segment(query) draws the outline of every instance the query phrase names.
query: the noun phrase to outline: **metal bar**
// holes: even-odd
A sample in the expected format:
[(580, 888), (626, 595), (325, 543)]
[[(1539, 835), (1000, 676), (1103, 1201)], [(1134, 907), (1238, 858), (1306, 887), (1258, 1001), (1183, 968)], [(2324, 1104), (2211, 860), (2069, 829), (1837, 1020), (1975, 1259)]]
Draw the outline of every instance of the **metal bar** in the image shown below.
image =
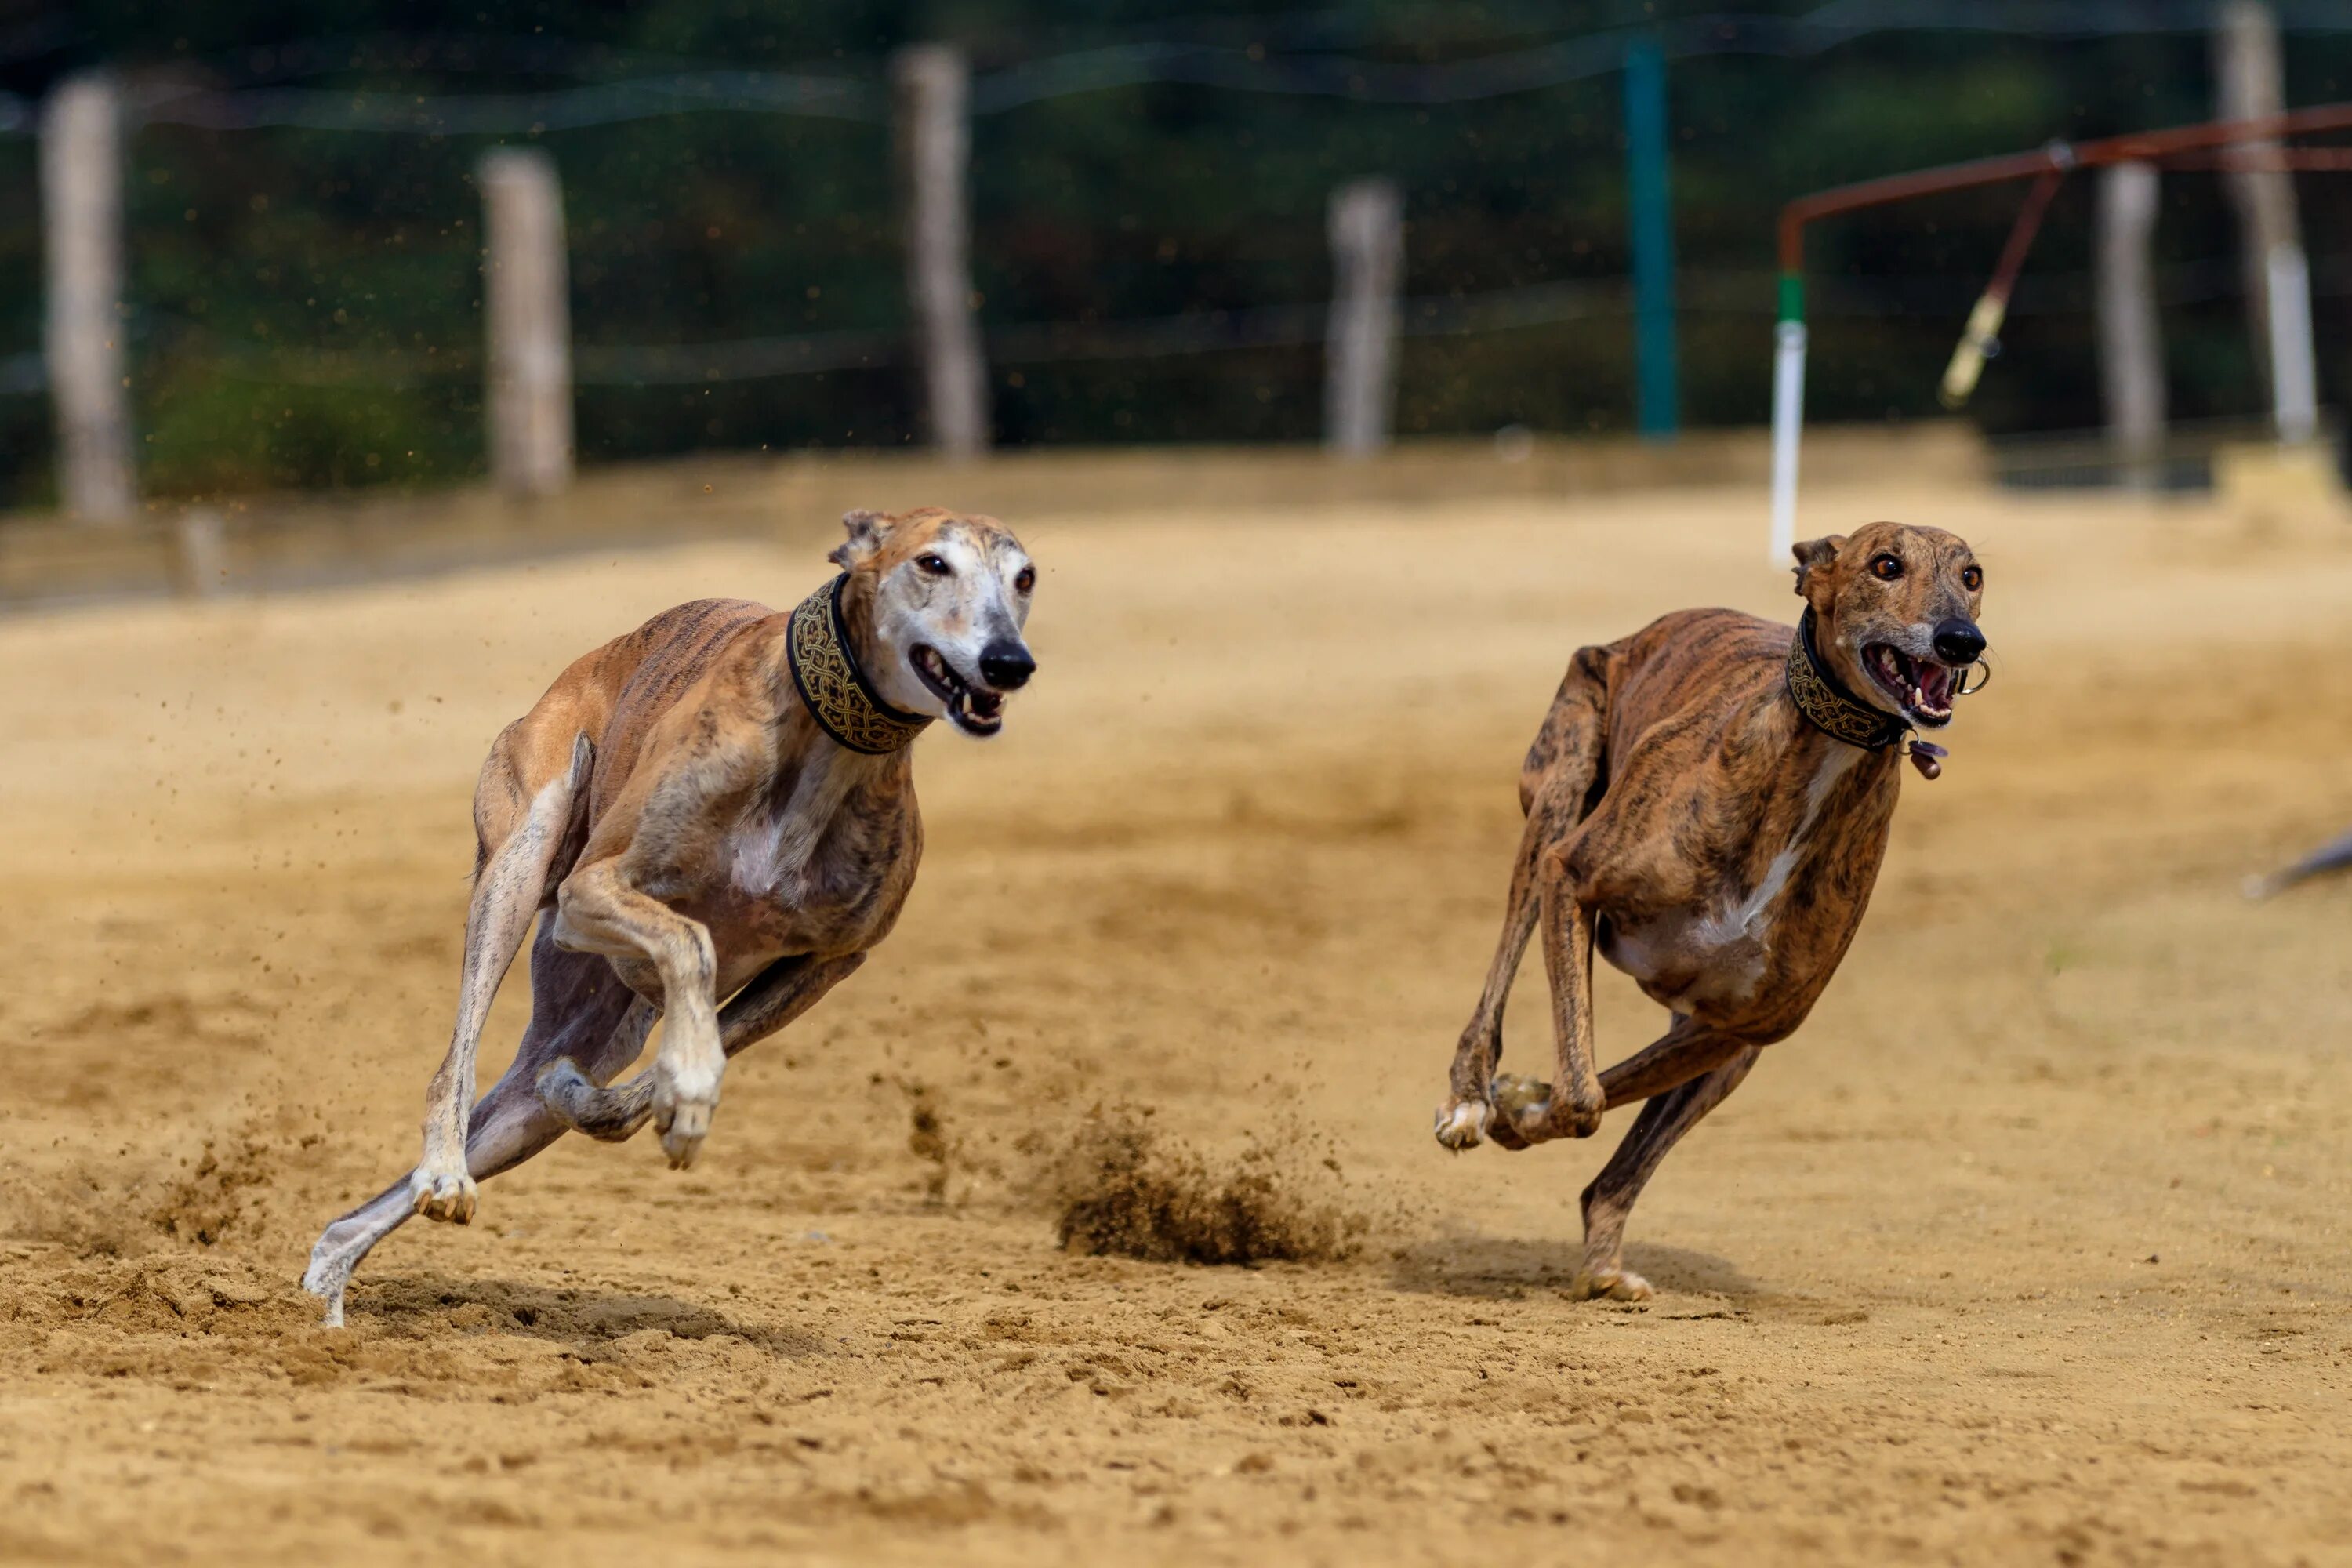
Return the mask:
[(2095, 167), (2123, 161), (2161, 161), (2170, 154), (2226, 146), (2236, 142), (2352, 129), (2352, 102), (2339, 102), (2273, 115), (2131, 133), (2080, 143), (2053, 142), (2034, 152), (1992, 157), (1885, 177), (1809, 194), (1783, 205), (1779, 226), (1779, 255), (1782, 271), (1801, 271), (1804, 225), (1825, 216), (1923, 195), (1981, 186), (2075, 167)]
[(2215, 152), (2174, 154), (2163, 160), (2163, 168), (2179, 171), (2320, 173), (2352, 172), (2352, 148), (2337, 147), (2301, 148), (2269, 147), (2263, 148), (2229, 148)]
[(1801, 433), (1805, 333), (1801, 310), (1805, 226), (1826, 216), (1911, 198), (2126, 162), (2161, 162), (2171, 156), (2301, 135), (2352, 129), (2352, 100), (2284, 112), (2131, 133), (2078, 143), (2054, 142), (2032, 153), (1996, 156), (1870, 180), (1806, 195), (1783, 205), (1777, 229), (1782, 305), (1776, 358), (1773, 438), (1771, 541), (1774, 562), (1793, 539), (1796, 467)]
[(2035, 182), (2019, 213), (1988, 286), (1971, 311), (1940, 386), (1939, 399), (1945, 407), (1956, 410), (1965, 405), (1979, 379), (1985, 361), (1999, 352), (1999, 336), (2018, 275), (2063, 174), (2054, 171), (2044, 174)]

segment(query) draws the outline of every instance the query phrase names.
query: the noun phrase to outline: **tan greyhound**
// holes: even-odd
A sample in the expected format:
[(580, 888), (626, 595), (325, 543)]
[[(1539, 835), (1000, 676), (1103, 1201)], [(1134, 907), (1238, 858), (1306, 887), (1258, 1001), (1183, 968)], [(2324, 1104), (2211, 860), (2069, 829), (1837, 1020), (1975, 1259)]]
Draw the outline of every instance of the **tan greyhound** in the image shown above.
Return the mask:
[[(1863, 917), (1886, 846), (1906, 732), (1945, 726), (1986, 643), (1978, 626), (1983, 574), (1966, 542), (1939, 530), (1875, 521), (1853, 532), (1796, 545), (1796, 590), (1807, 605), (1797, 629), (1722, 608), (1672, 614), (1621, 642), (1576, 653), (1519, 776), (1525, 827), (1500, 943), (1477, 1006), (1460, 1040), (1435, 1134), (1448, 1149), (1466, 1149), (1487, 1138), (1509, 1150), (1597, 1131), (1605, 1110), (1648, 1100), (1623, 1142), (1580, 1198), (1586, 1236), (1576, 1293), (1639, 1300), (1652, 1289), (1622, 1264), (1622, 1235), (1633, 1201), (1671, 1146), (1742, 1081), (1765, 1047), (1797, 1029), (1835, 972)], [(1555, 1085), (1496, 1073), (1505, 1001), (1529, 936), (1541, 925), (1559, 1061)], [(1603, 1073), (1593, 1068), (1590, 960), (1596, 949), (1675, 1016), (1664, 1037)], [(1927, 778), (1937, 777), (1941, 750), (1915, 740), (1907, 752)]]
[[(691, 1164), (709, 1129), (728, 1058), (795, 1019), (854, 970), (892, 928), (914, 880), (922, 844), (908, 746), (934, 718), (980, 738), (1002, 729), (1004, 694), (1027, 683), (1035, 665), (1023, 637), (1036, 573), (1013, 534), (992, 519), (924, 508), (900, 516), (853, 511), (834, 559), (843, 574), (786, 615), (747, 601), (702, 600), (670, 610), (578, 660), (491, 746), (474, 798), (478, 849), (454, 1035), (428, 1092), (422, 1162), (386, 1192), (327, 1226), (303, 1280), (339, 1325), (350, 1274), (373, 1246), (415, 1214), (464, 1225), (476, 1211), (478, 1182), (530, 1158), (569, 1129), (619, 1142), (652, 1120), (673, 1166)], [(537, 914), (543, 914), (531, 956), (533, 1014), (512, 1067), (472, 1110), (477, 1044), (492, 999)], [(603, 1087), (637, 1058), (657, 1016), (667, 1023), (652, 1066), (625, 1085)]]

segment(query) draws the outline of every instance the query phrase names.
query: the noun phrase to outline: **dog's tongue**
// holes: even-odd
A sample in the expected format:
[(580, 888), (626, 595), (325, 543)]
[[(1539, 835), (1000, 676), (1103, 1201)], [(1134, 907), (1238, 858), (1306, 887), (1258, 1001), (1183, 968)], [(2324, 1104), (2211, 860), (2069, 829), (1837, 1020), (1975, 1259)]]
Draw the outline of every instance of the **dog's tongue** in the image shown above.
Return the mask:
[(1919, 689), (1923, 696), (1937, 709), (1949, 707), (1954, 671), (1948, 667), (1923, 660), (1920, 666)]

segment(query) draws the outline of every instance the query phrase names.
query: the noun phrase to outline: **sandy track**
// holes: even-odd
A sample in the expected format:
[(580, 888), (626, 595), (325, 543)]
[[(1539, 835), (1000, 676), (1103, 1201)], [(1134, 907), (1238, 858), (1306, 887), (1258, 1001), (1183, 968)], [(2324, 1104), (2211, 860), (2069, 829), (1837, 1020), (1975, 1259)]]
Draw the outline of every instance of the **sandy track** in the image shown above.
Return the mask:
[[(292, 1282), (319, 1225), (403, 1169), (449, 1010), (470, 845), (464, 803), (483, 747), (573, 652), (672, 601), (718, 592), (787, 603), (821, 575), (821, 536), (255, 603), (79, 612), (0, 624), (3, 1027), (16, 1067), (0, 1123), (0, 1558), (79, 1561), (710, 1561), (796, 1552), (814, 1561), (1472, 1563), (1641, 1553), (1665, 1561), (2294, 1562), (2335, 1557), (2350, 1540), (2348, 884), (2248, 907), (2239, 878), (2352, 818), (2341, 721), (2352, 697), (2352, 541), (2242, 542), (2198, 512), (1821, 492), (1822, 521), (1893, 512), (1967, 531), (1986, 556), (2000, 680), (1964, 712), (1941, 783), (1910, 781), (1874, 912), (1816, 1017), (1669, 1161), (1634, 1217), (1628, 1259), (1662, 1287), (1646, 1308), (1570, 1303), (1574, 1194), (1614, 1143), (1445, 1158), (1425, 1127), (1493, 938), (1515, 826), (1515, 764), (1570, 650), (1688, 603), (1790, 612), (1786, 577), (1759, 567), (1748, 497), (1028, 524), (1041, 563), (1040, 679), (998, 744), (922, 743), (929, 858), (901, 930), (849, 987), (738, 1065), (703, 1164), (670, 1173), (654, 1145), (564, 1146), (487, 1188), (475, 1226), (404, 1229), (360, 1273), (349, 1332), (322, 1332)], [(1347, 1260), (1221, 1270), (1064, 1255), (1029, 1175), (1090, 1106), (1125, 1102), (1219, 1163), (1254, 1138), (1280, 1147), (1302, 1203), (1339, 1203), (1365, 1226)], [(1599, 1002), (1609, 1055), (1646, 1043), (1661, 1016), (1612, 974)], [(1515, 1006), (1512, 1060), (1546, 1058), (1537, 964)], [(520, 1027), (520, 975), (485, 1042), (493, 1072)]]

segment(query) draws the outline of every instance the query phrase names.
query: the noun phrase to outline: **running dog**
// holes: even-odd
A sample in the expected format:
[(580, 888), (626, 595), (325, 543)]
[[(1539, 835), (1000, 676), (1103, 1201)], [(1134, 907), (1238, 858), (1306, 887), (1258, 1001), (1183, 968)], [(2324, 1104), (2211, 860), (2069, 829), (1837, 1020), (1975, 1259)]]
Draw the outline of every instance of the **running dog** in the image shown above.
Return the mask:
[[(477, 1183), (527, 1160), (570, 1129), (617, 1142), (652, 1121), (673, 1167), (690, 1165), (709, 1131), (728, 1058), (794, 1020), (853, 972), (892, 928), (913, 883), (923, 842), (908, 747), (933, 719), (980, 738), (1001, 731), (1006, 694), (1029, 681), (1035, 663), (1023, 637), (1036, 573), (1016, 538), (996, 520), (927, 508), (898, 516), (856, 510), (844, 519), (848, 541), (830, 555), (843, 573), (785, 615), (743, 600), (702, 600), (672, 609), (576, 661), (491, 747), (473, 800), (478, 848), (454, 1035), (428, 1092), (421, 1163), (382, 1194), (331, 1224), (315, 1245), (303, 1283), (339, 1326), (348, 1279), (369, 1249), (414, 1215), (465, 1225), (476, 1213)], [(500, 982), (541, 911), (531, 959), (533, 1014), (513, 1065), (473, 1110), (478, 1038)], [(637, 1058), (657, 1016), (667, 1023), (652, 1065), (621, 1086), (604, 1087)]]
[[(1620, 642), (1577, 652), (1522, 768), (1518, 793), (1527, 819), (1498, 951), (1451, 1068), (1450, 1098), (1435, 1113), (1438, 1142), (1458, 1151), (1487, 1139), (1509, 1150), (1596, 1132), (1605, 1111), (1648, 1100), (1623, 1142), (1580, 1198), (1586, 1237), (1575, 1294), (1630, 1300), (1650, 1297), (1651, 1286), (1622, 1265), (1622, 1231), (1635, 1198), (1671, 1147), (1746, 1078), (1763, 1048), (1797, 1029), (1835, 972), (1863, 917), (1884, 855), (1906, 753), (1932, 780), (1943, 751), (1905, 734), (1945, 726), (1987, 644), (1978, 626), (1984, 575), (1967, 542), (1942, 530), (1877, 522), (1794, 547), (1796, 591), (1807, 606), (1796, 629), (1722, 608), (1675, 613)], [(1496, 1073), (1506, 997), (1529, 938), (1540, 923), (1559, 1063), (1555, 1084)], [(1593, 1068), (1590, 964), (1595, 949), (1675, 1016), (1664, 1037), (1603, 1073)]]

